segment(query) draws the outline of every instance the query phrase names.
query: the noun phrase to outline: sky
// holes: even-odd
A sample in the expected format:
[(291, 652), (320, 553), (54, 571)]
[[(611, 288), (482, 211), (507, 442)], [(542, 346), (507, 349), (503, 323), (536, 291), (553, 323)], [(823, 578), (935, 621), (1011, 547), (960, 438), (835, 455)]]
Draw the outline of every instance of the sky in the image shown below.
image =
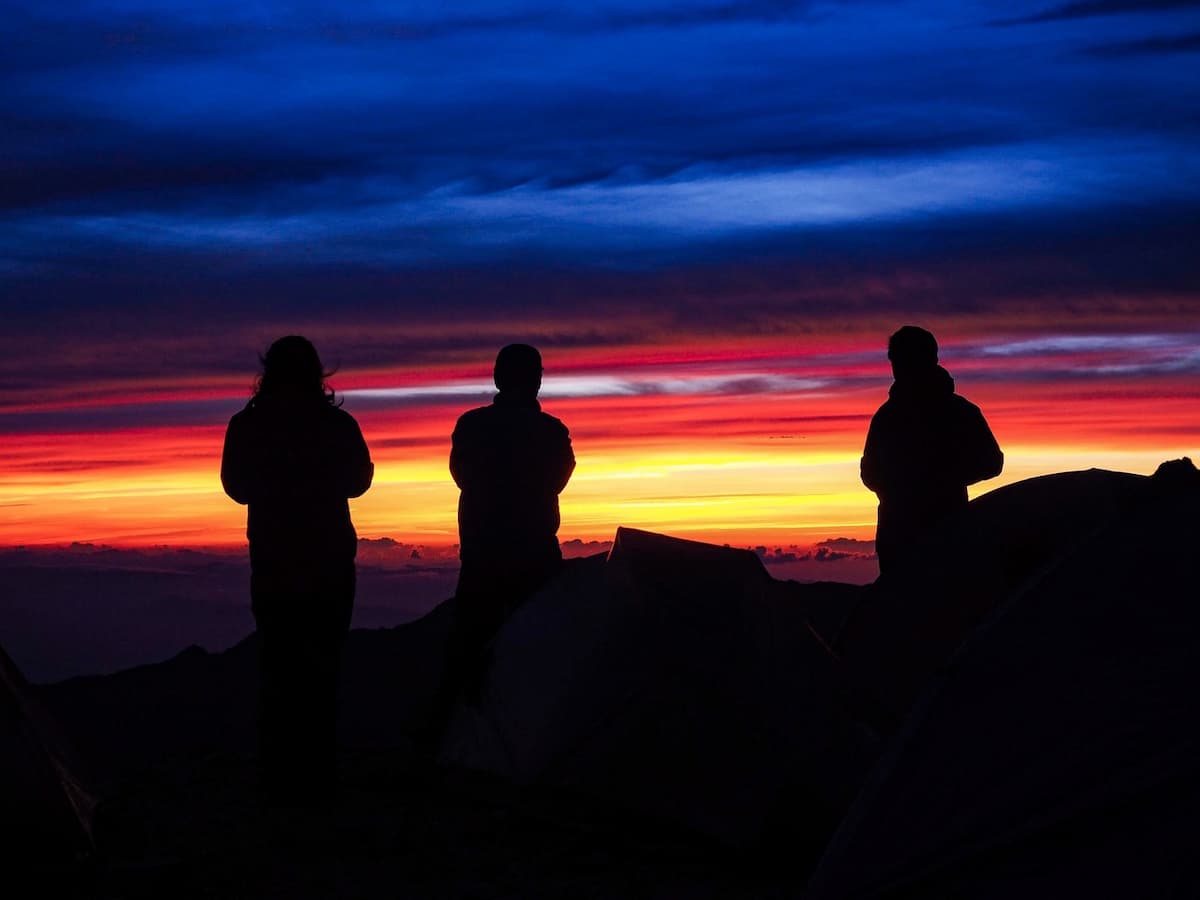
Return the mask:
[(579, 464), (562, 500), (562, 538), (603, 542), (622, 524), (785, 554), (827, 541), (872, 539), (876, 501), (857, 479), (862, 438), (889, 385), (886, 336), (906, 322), (933, 329), (959, 391), (982, 408), (1007, 455), (1004, 474), (973, 492), (1040, 474), (1095, 466), (1148, 473), (1163, 459), (1200, 453), (1200, 1), (792, 2), (785, 0), (422, 3), (16, 2), (0, 46), (0, 545), (221, 546), (243, 541), (245, 511), (222, 494), (217, 473), (225, 423), (246, 402), (261, 351), (282, 334), (307, 334), (336, 373), (330, 380), (362, 427), (377, 465), (375, 486), (351, 507), (361, 536), (430, 546), (454, 543), (456, 491), (446, 469), (450, 430), (463, 410), (489, 402), (495, 350), (514, 340), (539, 345), (545, 360), (544, 408), (569, 425)]

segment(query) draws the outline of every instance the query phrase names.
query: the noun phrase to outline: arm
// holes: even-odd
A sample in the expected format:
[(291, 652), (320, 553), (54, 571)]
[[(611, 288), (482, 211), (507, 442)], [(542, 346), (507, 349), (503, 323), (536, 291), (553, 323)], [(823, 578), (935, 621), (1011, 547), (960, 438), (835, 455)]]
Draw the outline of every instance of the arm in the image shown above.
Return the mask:
[(226, 434), (223, 449), (220, 473), (222, 485), (227, 495), (240, 504), (244, 505), (250, 503), (254, 482), (253, 466), (250, 457), (250, 448), (244, 425), (236, 415), (230, 422)]
[(869, 429), (860, 463), (860, 476), (863, 483), (868, 489), (878, 494), (882, 487), (883, 479), (879, 457), (880, 452), (879, 445), (878, 413), (872, 420)]
[(562, 429), (560, 445), (558, 449), (553, 472), (553, 481), (555, 493), (561, 493), (567, 484), (574, 470), (576, 462), (572, 447), (568, 429), (561, 425)]
[(964, 452), (962, 457), (963, 471), (963, 483), (970, 484), (997, 476), (1002, 472), (1004, 459), (1003, 454), (981, 411), (972, 405), (964, 424), (963, 446)]
[(347, 414), (348, 423), (347, 434), (348, 452), (345, 473), (346, 477), (345, 492), (348, 498), (358, 497), (365, 493), (371, 485), (374, 473), (374, 465), (370, 458), (369, 451), (357, 422)]
[(452, 444), (449, 462), (450, 472), (455, 483), (460, 489), (464, 489), (468, 476), (469, 463), (468, 458), (469, 454), (466, 448), (468, 442), (465, 433), (461, 417), (452, 434), (451, 440)]

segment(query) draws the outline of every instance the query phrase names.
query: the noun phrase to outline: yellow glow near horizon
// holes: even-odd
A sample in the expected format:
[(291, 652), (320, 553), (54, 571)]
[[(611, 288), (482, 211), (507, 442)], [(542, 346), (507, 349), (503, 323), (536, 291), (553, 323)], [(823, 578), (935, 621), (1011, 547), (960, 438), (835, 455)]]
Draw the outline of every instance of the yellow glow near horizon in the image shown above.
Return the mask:
[[(606, 396), (548, 400), (545, 408), (570, 426), (579, 466), (562, 497), (561, 539), (608, 540), (621, 525), (744, 546), (804, 544), (835, 537), (870, 539), (874, 530), (876, 498), (859, 483), (858, 462), (869, 416), (886, 393), (886, 380), (867, 390), (852, 384), (844, 392)], [(8, 434), (0, 446), (0, 545), (64, 544), (76, 541), (119, 545), (232, 545), (244, 542), (245, 510), (222, 494), (218, 473), (224, 426), (165, 425), (95, 433)], [(1092, 386), (1088, 392), (1066, 393), (1055, 384), (1021, 383), (1019, 390), (995, 381), (981, 381), (967, 395), (984, 409), (1007, 457), (1003, 476), (972, 488), (971, 496), (1036, 475), (1095, 467), (1149, 474), (1165, 459), (1198, 453), (1197, 394), (1180, 383)], [(361, 536), (430, 545), (455, 544), (458, 492), (448, 473), (449, 435), (465, 403), (441, 400), (422, 405), (366, 404), (355, 410), (377, 465), (374, 486), (350, 504)]]
[[(564, 539), (605, 540), (621, 525), (737, 544), (800, 543), (839, 536), (869, 539), (874, 530), (875, 498), (858, 481), (858, 451), (803, 453), (700, 447), (694, 452), (655, 450), (643, 455), (629, 448), (588, 450), (578, 446), (579, 465), (561, 500)], [(78, 541), (130, 545), (167, 544), (233, 545), (243, 540), (246, 510), (223, 496), (214, 455), (201, 465), (132, 466), (49, 478), (27, 473), (0, 481), (0, 543), (11, 545)], [(373, 489), (351, 503), (359, 535), (430, 544), (455, 543), (457, 492), (441, 454), (404, 460), (380, 460)], [(1028, 442), (1007, 445), (1004, 475), (971, 489), (972, 496), (1036, 475), (1096, 467), (1149, 474), (1165, 459), (1187, 453), (1187, 448), (1117, 450), (1110, 447), (1057, 447)]]

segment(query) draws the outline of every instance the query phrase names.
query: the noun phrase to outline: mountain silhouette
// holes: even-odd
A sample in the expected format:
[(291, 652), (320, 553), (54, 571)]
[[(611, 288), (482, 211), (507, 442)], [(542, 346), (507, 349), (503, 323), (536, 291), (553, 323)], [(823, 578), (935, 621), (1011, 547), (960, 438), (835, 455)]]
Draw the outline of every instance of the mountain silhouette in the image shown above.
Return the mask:
[[(1200, 476), (1188, 460), (1175, 460), (1150, 477), (1098, 470), (1032, 478), (983, 495), (929, 536), (902, 568), (869, 586), (775, 581), (752, 553), (619, 528), (610, 553), (575, 561), (509, 619), (493, 644), (491, 666), (478, 706), (458, 708), (441, 747), (439, 767), (421, 767), (410, 740), (428, 714), (453, 611), (451, 600), (417, 622), (391, 629), (351, 631), (346, 648), (340, 732), (351, 790), (340, 820), (355, 832), (354, 844), (312, 845), (308, 854), (339, 853), (411, 854), (433, 820), (454, 834), (455, 851), (423, 845), (429, 895), (530, 893), (570, 895), (591, 878), (596, 896), (625, 896), (635, 869), (664, 886), (633, 893), (673, 897), (678, 878), (730, 886), (729, 897), (810, 885), (813, 897), (1061, 896), (1119, 886), (1120, 895), (1193, 896), (1189, 813), (1200, 799), (1200, 724), (1194, 714)], [(164, 663), (34, 689), (104, 789), (96, 823), (99, 852), (136, 860), (158, 838), (129, 824), (154, 812), (167, 829), (190, 814), (166, 803), (164, 784), (241, 783), (219, 760), (248, 760), (254, 744), (254, 636), (220, 655), (193, 648)], [(179, 851), (202, 845), (235, 867), (240, 856), (192, 817)], [(495, 875), (496, 850), (482, 848), (480, 817), (499, 824), (487, 839), (520, 874)]]

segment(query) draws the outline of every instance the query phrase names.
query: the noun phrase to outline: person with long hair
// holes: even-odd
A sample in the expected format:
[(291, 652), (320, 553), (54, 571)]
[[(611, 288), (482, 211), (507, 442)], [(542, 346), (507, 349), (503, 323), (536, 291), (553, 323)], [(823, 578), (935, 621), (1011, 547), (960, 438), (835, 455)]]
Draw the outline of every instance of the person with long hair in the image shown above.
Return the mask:
[(375, 470), (356, 419), (342, 409), (325, 382), (328, 375), (311, 341), (293, 334), (276, 340), (261, 359), (262, 369), (250, 401), (228, 424), (221, 465), (221, 478), (226, 494), (247, 507), (252, 609), (255, 618), (260, 658), (259, 751), (262, 791), (269, 805), (320, 805), (332, 800), (336, 767), (336, 691), (343, 643), (350, 624), (356, 583), (355, 562), (357, 539), (347, 502), (368, 490)]

